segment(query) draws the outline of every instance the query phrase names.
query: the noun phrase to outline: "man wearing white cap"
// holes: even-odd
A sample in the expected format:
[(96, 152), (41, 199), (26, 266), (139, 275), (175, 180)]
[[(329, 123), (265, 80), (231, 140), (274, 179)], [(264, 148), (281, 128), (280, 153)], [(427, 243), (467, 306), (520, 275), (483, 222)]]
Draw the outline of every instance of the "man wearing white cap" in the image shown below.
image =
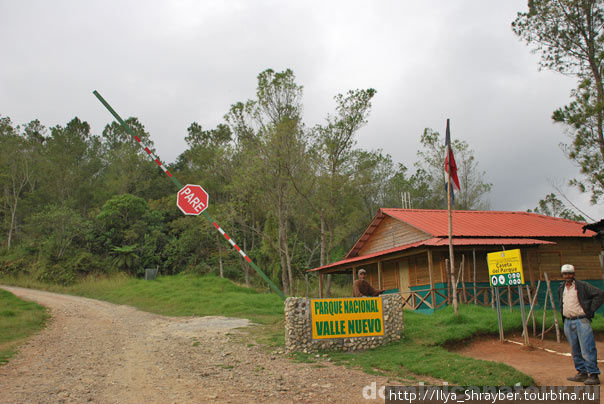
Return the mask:
[(573, 361), (578, 374), (567, 379), (571, 381), (582, 382), (587, 385), (593, 385), (600, 384), (599, 375), (600, 371), (597, 365), (597, 353), (591, 322), (596, 310), (604, 303), (604, 292), (589, 283), (575, 279), (575, 269), (573, 265), (566, 264), (561, 267), (563, 281), (560, 285), (558, 292), (560, 307), (564, 322), (564, 333), (571, 346)]

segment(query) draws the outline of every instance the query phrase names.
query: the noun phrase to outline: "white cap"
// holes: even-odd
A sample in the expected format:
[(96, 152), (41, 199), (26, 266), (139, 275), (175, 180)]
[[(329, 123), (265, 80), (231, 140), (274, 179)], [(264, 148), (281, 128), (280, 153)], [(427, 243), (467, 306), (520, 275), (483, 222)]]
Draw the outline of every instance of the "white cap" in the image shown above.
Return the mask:
[(561, 266), (561, 273), (575, 273), (575, 269), (573, 265), (569, 264), (565, 264)]
[(363, 268), (359, 269), (358, 271), (359, 275), (361, 273), (366, 273), (366, 270)]

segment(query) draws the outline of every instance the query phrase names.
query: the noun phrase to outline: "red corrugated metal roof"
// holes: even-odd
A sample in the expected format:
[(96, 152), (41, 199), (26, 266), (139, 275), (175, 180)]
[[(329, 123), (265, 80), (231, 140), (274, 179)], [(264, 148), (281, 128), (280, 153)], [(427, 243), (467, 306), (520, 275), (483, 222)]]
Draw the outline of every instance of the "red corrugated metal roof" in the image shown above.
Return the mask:
[[(536, 245), (557, 244), (554, 242), (528, 238), (453, 238), (453, 246), (471, 246), (494, 245), (498, 246), (503, 245)], [(426, 240), (424, 245), (435, 246), (448, 246), (448, 237), (446, 238), (435, 238)]]
[[(366, 255), (346, 259), (339, 261), (320, 267), (309, 270), (309, 272), (340, 266), (356, 262), (368, 260), (377, 257), (417, 247), (426, 246), (448, 246), (448, 238), (436, 237), (429, 239), (420, 241)], [(453, 238), (453, 246), (490, 245), (500, 246), (502, 245), (511, 246), (555, 244), (555, 243), (548, 241), (525, 238)]]
[[(583, 232), (584, 223), (525, 212), (485, 211), (452, 211), (453, 237), (592, 237), (596, 233), (589, 231)], [(400, 209), (379, 209), (382, 213), (404, 222), (435, 237), (443, 237), (448, 236), (448, 210)]]

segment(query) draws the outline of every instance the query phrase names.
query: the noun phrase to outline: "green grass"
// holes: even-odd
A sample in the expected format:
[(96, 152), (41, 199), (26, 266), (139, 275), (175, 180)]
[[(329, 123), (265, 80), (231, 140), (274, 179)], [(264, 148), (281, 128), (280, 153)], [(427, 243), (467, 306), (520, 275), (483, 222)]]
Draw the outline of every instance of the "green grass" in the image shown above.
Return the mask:
[[(378, 373), (405, 380), (413, 381), (416, 377), (427, 376), (444, 380), (452, 384), (465, 385), (513, 385), (517, 383), (524, 385), (534, 384), (532, 378), (507, 365), (501, 363), (472, 359), (447, 350), (445, 346), (461, 343), (479, 335), (498, 335), (497, 320), (496, 314), (491, 309), (477, 306), (460, 305), (460, 314), (456, 318), (451, 307), (436, 311), (433, 315), (428, 315), (406, 310), (404, 314), (405, 322), (404, 338), (397, 342), (369, 351), (354, 354), (346, 353), (330, 353), (329, 355), (335, 362), (358, 367), (369, 373)], [(502, 313), (504, 327), (507, 331), (521, 329), (520, 311)]]
[[(450, 383), (468, 385), (512, 385), (518, 382), (526, 386), (534, 383), (530, 377), (504, 364), (472, 359), (447, 350), (450, 346), (464, 343), (480, 335), (498, 336), (496, 313), (489, 308), (471, 305), (460, 305), (460, 316), (455, 317), (451, 308), (441, 309), (430, 315), (405, 310), (405, 331), (403, 340), (370, 351), (353, 353), (327, 353), (334, 362), (353, 367), (358, 367), (369, 373), (378, 373), (409, 381), (421, 380), (422, 376), (445, 380)], [(127, 304), (143, 310), (169, 316), (196, 316), (219, 315), (252, 319), (257, 325), (246, 329), (247, 336), (241, 340), (246, 344), (252, 340), (266, 349), (284, 348), (283, 302), (277, 295), (259, 292), (213, 276), (178, 275), (161, 277), (154, 281), (147, 281), (120, 276), (105, 278), (89, 278), (70, 286), (45, 285), (27, 278), (15, 279), (0, 279), (0, 283), (7, 283), (100, 299), (119, 304)], [(520, 310), (511, 312), (505, 307), (502, 311), (504, 328), (507, 334), (521, 330)], [(300, 362), (317, 362), (316, 356), (297, 353), (291, 357)], [(604, 330), (604, 318), (598, 316), (593, 324), (595, 330)], [(536, 318), (540, 324), (543, 312), (537, 311)], [(553, 317), (549, 311), (547, 324), (552, 325)]]
[(70, 286), (48, 285), (25, 278), (8, 278), (0, 279), (3, 283), (93, 298), (108, 301), (113, 303), (129, 305), (146, 311), (169, 316), (206, 316), (219, 315), (233, 317), (248, 318), (259, 324), (271, 324), (283, 316), (283, 302), (276, 294), (260, 293), (252, 289), (237, 285), (229, 280), (212, 276), (183, 275), (173, 276), (161, 276), (152, 282), (123, 276), (108, 277), (90, 277)]
[[(482, 335), (498, 336), (497, 313), (490, 308), (471, 305), (460, 305), (459, 316), (455, 316), (452, 308), (448, 307), (429, 315), (405, 310), (404, 315), (405, 332), (402, 340), (370, 351), (355, 353), (328, 353), (335, 362), (351, 366), (357, 366), (369, 373), (378, 373), (400, 378), (404, 380), (413, 380), (413, 374), (420, 376), (428, 376), (445, 380), (452, 384), (465, 385), (513, 385), (518, 382), (525, 386), (534, 384), (532, 378), (505, 364), (469, 358), (450, 351), (445, 348), (471, 342), (472, 339)], [(506, 307), (502, 312), (502, 322), (506, 337), (522, 330), (521, 314), (518, 307), (512, 313)], [(599, 332), (604, 331), (604, 316), (597, 315), (592, 324), (594, 331)], [(543, 310), (536, 310), (537, 330), (541, 330)], [(553, 313), (550, 309), (546, 314), (546, 327), (553, 325)], [(529, 333), (532, 333), (532, 322), (529, 322)], [(556, 333), (552, 330), (548, 335), (552, 337)], [(562, 327), (561, 318), (558, 314), (560, 327)]]
[(49, 316), (45, 308), (35, 303), (24, 301), (16, 297), (11, 293), (0, 289), (0, 365), (7, 363), (8, 359), (14, 355), (19, 345), (24, 342), (27, 338), (42, 328)]

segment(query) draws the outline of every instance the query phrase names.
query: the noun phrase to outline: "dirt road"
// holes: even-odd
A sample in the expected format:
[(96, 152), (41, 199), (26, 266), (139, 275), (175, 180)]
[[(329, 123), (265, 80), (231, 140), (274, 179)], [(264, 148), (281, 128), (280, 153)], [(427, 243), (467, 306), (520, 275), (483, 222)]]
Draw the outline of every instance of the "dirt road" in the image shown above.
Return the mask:
[[(523, 346), (523, 337), (516, 335), (510, 336), (504, 343), (495, 338), (482, 339), (473, 342), (467, 346), (458, 348), (455, 352), (475, 358), (506, 363), (526, 374), (531, 375), (538, 385), (561, 386), (577, 386), (583, 384), (567, 381), (567, 377), (572, 376), (576, 373), (570, 351), (569, 344), (562, 335), (560, 344), (552, 339), (553, 330), (548, 339), (542, 341), (537, 337), (530, 337), (531, 347)], [(604, 351), (604, 340), (601, 335), (596, 335), (596, 346), (599, 354), (598, 365), (600, 370), (604, 370), (604, 360), (602, 360)]]
[[(0, 403), (134, 403), (275, 402), (284, 403), (335, 402), (360, 403), (383, 402), (376, 393), (375, 400), (365, 400), (363, 393), (370, 396), (381, 386), (392, 384), (413, 384), (417, 382), (386, 379), (338, 366), (324, 360), (314, 363), (296, 363), (282, 355), (268, 352), (241, 337), (246, 335), (240, 328), (248, 325), (248, 320), (219, 317), (174, 318), (145, 313), (128, 306), (121, 306), (91, 299), (13, 287), (3, 287), (21, 298), (38, 302), (50, 309), (52, 317), (47, 327), (31, 339), (7, 365), (0, 367)], [(494, 339), (482, 339), (456, 351), (462, 354), (481, 359), (504, 362), (533, 377), (538, 385), (574, 385), (565, 378), (574, 373), (570, 357), (537, 349), (531, 349), (512, 343), (501, 343)], [(533, 345), (562, 353), (568, 353), (568, 343), (533, 339)], [(604, 352), (604, 338), (597, 336), (597, 345), (600, 353)], [(425, 380), (429, 383), (440, 384), (435, 380)], [(522, 341), (516, 336), (512, 340)]]
[[(268, 353), (251, 342), (241, 342), (241, 332), (235, 328), (247, 326), (247, 320), (216, 317), (190, 318), (172, 318), (142, 312), (128, 306), (121, 306), (95, 300), (13, 287), (2, 287), (21, 298), (35, 301), (49, 308), (52, 316), (47, 327), (31, 339), (7, 365), (0, 367), (0, 403), (138, 403), (271, 402), (378, 402), (363, 399), (363, 389), (374, 382), (377, 387), (389, 384), (387, 378), (368, 375), (323, 361), (319, 363), (296, 363), (282, 355)], [(374, 390), (365, 388), (368, 395)]]

